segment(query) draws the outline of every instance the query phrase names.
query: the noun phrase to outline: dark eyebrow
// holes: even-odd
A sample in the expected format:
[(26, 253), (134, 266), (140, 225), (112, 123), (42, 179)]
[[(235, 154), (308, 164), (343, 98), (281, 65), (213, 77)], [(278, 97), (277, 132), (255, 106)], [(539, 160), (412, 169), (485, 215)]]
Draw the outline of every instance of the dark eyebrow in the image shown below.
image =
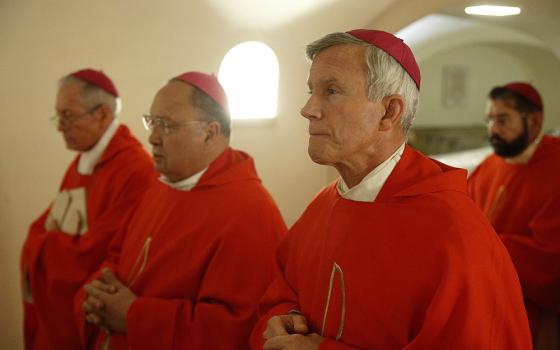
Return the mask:
[(501, 113), (494, 116), (495, 117), (509, 117), (509, 115), (505, 113)]

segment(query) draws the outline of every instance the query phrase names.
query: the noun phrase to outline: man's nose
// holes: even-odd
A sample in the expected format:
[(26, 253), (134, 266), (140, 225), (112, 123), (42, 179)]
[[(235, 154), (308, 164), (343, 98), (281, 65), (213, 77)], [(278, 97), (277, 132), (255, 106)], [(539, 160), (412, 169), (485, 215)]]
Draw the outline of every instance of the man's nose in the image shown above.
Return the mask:
[(150, 131), (150, 135), (148, 140), (149, 142), (152, 146), (159, 145), (161, 144), (161, 136), (159, 131), (157, 129), (159, 128), (152, 127)]
[(300, 113), (304, 118), (309, 119), (320, 119), (321, 117), (319, 104), (316, 98), (312, 95), (311, 95), (308, 100), (307, 102), (300, 111)]
[(59, 118), (56, 125), (58, 131), (61, 132), (63, 132), (69, 129), (69, 126), (61, 121)]
[(490, 119), (489, 121), (488, 119), (487, 130), (489, 135), (499, 135), (502, 128), (501, 129), (501, 125), (494, 120)]

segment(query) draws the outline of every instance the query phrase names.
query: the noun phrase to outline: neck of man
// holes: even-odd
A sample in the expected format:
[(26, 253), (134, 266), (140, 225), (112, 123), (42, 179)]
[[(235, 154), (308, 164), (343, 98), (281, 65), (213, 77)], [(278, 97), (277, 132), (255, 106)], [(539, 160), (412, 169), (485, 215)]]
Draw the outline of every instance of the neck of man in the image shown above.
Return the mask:
[(376, 144), (370, 152), (365, 152), (361, 154), (357, 154), (343, 163), (335, 164), (334, 166), (337, 170), (347, 186), (351, 188), (359, 184), (362, 180), (367, 175), (396, 152), (396, 151), (406, 140), (405, 135), (400, 137), (394, 137), (388, 140), (382, 140)]
[(112, 116), (110, 118), (104, 119), (102, 123), (97, 131), (97, 140), (88, 148), (84, 150), (83, 150), (79, 152), (85, 153), (90, 151), (96, 147), (104, 137), (107, 133), (109, 128), (112, 127), (113, 131), (111, 134), (114, 134), (114, 132), (118, 126), (118, 122), (116, 117)]
[(527, 164), (531, 159), (539, 145), (543, 135), (539, 132), (536, 137), (533, 137), (532, 140), (524, 150), (519, 154), (513, 157), (504, 158), (507, 163), (512, 164)]
[(207, 167), (219, 157), (229, 146), (229, 137), (224, 136), (220, 135), (218, 140), (215, 141), (209, 149), (208, 152), (207, 162), (206, 167)]
[(195, 164), (191, 163), (192, 168), (190, 172), (186, 173), (161, 173), (166, 179), (168, 182), (175, 183), (183, 181), (195, 175), (203, 170), (208, 168), (226, 149), (229, 145), (229, 137), (221, 136), (219, 140), (214, 140), (204, 151), (204, 156)]
[[(218, 139), (212, 142), (213, 143), (207, 147), (209, 147), (206, 151), (206, 155), (203, 164), (202, 162), (195, 173), (196, 174), (198, 172), (209, 167), (226, 149), (229, 145), (229, 138), (222, 135), (220, 135)], [(189, 176), (195, 175), (193, 173)]]

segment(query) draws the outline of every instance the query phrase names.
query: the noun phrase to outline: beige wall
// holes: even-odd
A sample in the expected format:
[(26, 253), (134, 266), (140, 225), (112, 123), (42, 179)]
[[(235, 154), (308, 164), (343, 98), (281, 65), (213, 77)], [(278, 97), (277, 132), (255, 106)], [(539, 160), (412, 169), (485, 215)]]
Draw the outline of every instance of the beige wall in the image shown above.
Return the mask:
[[(546, 49), (523, 45), (496, 43), (470, 43), (469, 45), (454, 47), (436, 52), (420, 61), (423, 77), (423, 83), (420, 100), (420, 105), (415, 125), (420, 126), (445, 126), (482, 124), (488, 91), (493, 87), (508, 82), (517, 80), (532, 82), (538, 88), (542, 95), (545, 107), (545, 130), (553, 128), (560, 128), (560, 101), (554, 97), (557, 93), (556, 86), (560, 78), (560, 60), (552, 53)], [(468, 70), (466, 104), (462, 107), (443, 107), (442, 102), (442, 94), (443, 68), (450, 65), (463, 67)]]
[[(483, 119), (486, 96), (489, 88), (501, 82), (511, 80), (512, 75), (527, 80), (528, 74), (519, 60), (512, 57), (508, 54), (494, 48), (475, 46), (454, 48), (449, 51), (442, 52), (422, 62), (423, 86), (418, 114), (415, 122), (416, 126), (427, 125), (434, 125), (443, 126), (481, 124)], [(462, 67), (467, 70), (467, 79), (466, 104), (462, 107), (446, 107), (442, 106), (443, 84), (443, 68), (450, 66)], [(496, 62), (507, 62), (507, 65), (496, 65)]]

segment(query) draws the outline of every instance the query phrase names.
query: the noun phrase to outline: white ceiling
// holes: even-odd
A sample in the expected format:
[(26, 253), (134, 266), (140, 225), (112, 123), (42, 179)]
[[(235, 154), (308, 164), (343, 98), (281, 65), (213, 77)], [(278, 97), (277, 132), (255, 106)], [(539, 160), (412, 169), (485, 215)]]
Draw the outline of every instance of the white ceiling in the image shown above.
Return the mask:
[[(316, 29), (331, 31), (351, 29), (358, 26), (365, 26), (393, 31), (399, 30), (413, 22), (429, 15), (446, 15), (439, 18), (430, 16), (429, 31), (415, 30), (416, 33), (407, 33), (417, 39), (422, 36), (424, 41), (431, 35), (440, 35), (438, 31), (446, 32), (467, 26), (481, 25), (485, 29), (502, 28), (510, 29), (521, 35), (543, 43), (560, 56), (560, 0), (500, 0), (483, 2), (478, 0), (378, 0), (372, 1), (358, 0), (247, 0), (202, 0), (213, 7), (216, 12), (231, 26), (276, 33), (286, 31), (288, 35), (299, 30), (307, 32)], [(472, 16), (464, 14), (464, 7), (481, 3), (517, 6), (521, 7), (522, 12), (519, 16), (501, 17)], [(449, 16), (460, 19), (450, 24)]]
[(506, 26), (494, 24), (490, 21), (485, 23), (469, 18), (456, 17), (448, 15), (436, 14), (426, 16), (397, 32), (397, 36), (403, 39), (413, 48), (416, 57), (419, 61), (436, 54), (441, 51), (449, 50), (455, 47), (464, 46), (469, 46), (476, 43), (483, 43), (492, 45), (505, 44), (523, 45), (529, 47), (536, 47), (554, 52), (549, 46), (541, 40), (525, 32)]
[(520, 7), (522, 11), (520, 15), (504, 17), (471, 16), (464, 13), (465, 2), (455, 4), (451, 4), (440, 9), (439, 13), (451, 15), (463, 18), (468, 18), (486, 24), (504, 26), (526, 33), (547, 44), (556, 54), (560, 53), (560, 22), (558, 19), (560, 15), (560, 0), (499, 0), (498, 4), (503, 5), (516, 6)]

